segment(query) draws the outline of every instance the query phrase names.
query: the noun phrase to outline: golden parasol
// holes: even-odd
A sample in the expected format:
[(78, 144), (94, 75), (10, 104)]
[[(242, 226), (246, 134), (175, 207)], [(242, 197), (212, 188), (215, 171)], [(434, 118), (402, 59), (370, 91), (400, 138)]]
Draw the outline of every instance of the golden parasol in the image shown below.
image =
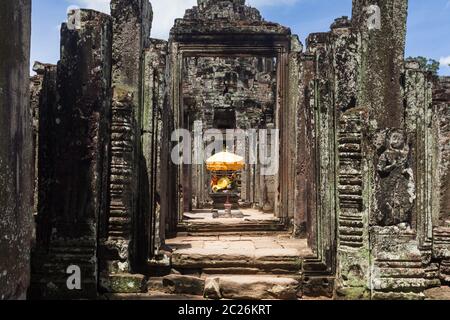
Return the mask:
[(207, 169), (210, 171), (235, 171), (242, 170), (245, 165), (244, 158), (234, 154), (226, 151), (215, 154), (206, 161)]

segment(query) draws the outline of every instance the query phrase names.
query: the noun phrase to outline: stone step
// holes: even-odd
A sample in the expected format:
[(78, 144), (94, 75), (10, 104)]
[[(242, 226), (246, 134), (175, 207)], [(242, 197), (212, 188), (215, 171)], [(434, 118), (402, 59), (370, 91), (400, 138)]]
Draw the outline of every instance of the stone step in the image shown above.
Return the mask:
[(162, 278), (149, 279), (149, 292), (154, 295), (156, 292), (168, 298), (172, 295), (175, 297), (184, 295), (191, 296), (198, 296), (210, 299), (260, 300), (269, 299), (294, 300), (298, 298), (300, 291), (300, 281), (291, 277), (268, 275), (211, 275), (204, 277), (198, 277), (172, 274)]
[(232, 249), (214, 248), (191, 248), (176, 250), (172, 255), (172, 267), (177, 270), (190, 269), (198, 269), (202, 270), (228, 268), (236, 268), (255, 269), (272, 273), (299, 273), (302, 267), (302, 261), (298, 250), (285, 248), (281, 249), (270, 249), (266, 248), (262, 249), (248, 250), (236, 248)]
[(272, 275), (255, 275), (251, 276), (247, 275), (227, 275), (223, 276), (211, 276), (205, 280), (205, 288), (204, 297), (211, 299), (222, 299), (245, 300), (297, 300), (300, 289), (300, 282), (294, 279), (285, 277), (276, 277)]
[[(214, 275), (218, 274), (227, 275), (270, 275), (281, 276), (279, 275), (295, 278), (301, 278), (302, 275), (300, 270), (296, 269), (288, 269), (260, 268), (254, 267), (256, 268), (240, 267), (229, 267), (225, 268), (204, 268), (201, 270), (203, 278), (209, 275)], [(188, 274), (187, 272), (183, 274)]]
[(218, 222), (217, 223), (211, 222), (201, 222), (183, 223), (179, 225), (178, 230), (179, 232), (196, 233), (214, 233), (221, 232), (219, 233), (244, 232), (264, 232), (285, 231), (286, 228), (285, 225), (277, 221), (269, 221), (266, 220), (262, 221), (237, 221), (234, 223), (226, 223), (226, 224)]
[(228, 230), (226, 231), (214, 231), (208, 230), (210, 231), (203, 231), (199, 232), (193, 231), (185, 232), (187, 231), (181, 231), (177, 233), (176, 237), (202, 237), (225, 236), (238, 236), (259, 237), (263, 237), (283, 235), (290, 235), (292, 234), (284, 230), (274, 231), (252, 231), (254, 230), (240, 231), (239, 230), (233, 231)]

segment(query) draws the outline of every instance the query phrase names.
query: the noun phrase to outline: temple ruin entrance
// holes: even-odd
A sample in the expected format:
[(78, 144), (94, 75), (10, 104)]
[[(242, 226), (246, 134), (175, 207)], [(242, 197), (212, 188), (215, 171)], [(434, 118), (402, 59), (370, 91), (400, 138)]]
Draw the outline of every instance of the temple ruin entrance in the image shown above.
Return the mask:
[[(234, 215), (236, 223), (251, 220), (275, 222), (275, 200), (277, 191), (278, 171), (275, 166), (279, 163), (278, 137), (277, 100), (277, 58), (272, 56), (256, 55), (252, 56), (234, 54), (226, 56), (216, 55), (187, 56), (183, 58), (181, 86), (181, 110), (184, 129), (191, 133), (191, 150), (185, 150), (190, 153), (191, 164), (184, 164), (181, 168), (181, 190), (180, 221), (183, 223), (200, 220), (213, 222), (218, 217), (218, 211), (224, 210), (222, 198), (228, 198), (233, 204), (233, 212), (240, 212)], [(245, 167), (241, 170), (221, 174), (208, 172), (205, 162), (207, 157), (224, 150), (236, 154), (244, 159)], [(263, 162), (267, 160), (273, 162), (273, 172), (269, 172)], [(214, 180), (220, 181), (230, 186), (214, 186)], [(221, 219), (217, 219), (215, 223), (220, 223)], [(261, 148), (264, 143), (268, 148)]]
[[(223, 1), (198, 0), (199, 5), (187, 11), (183, 19), (176, 19), (167, 47), (164, 105), (162, 112), (160, 211), (154, 219), (160, 227), (149, 262), (152, 275), (161, 274), (158, 268), (163, 267), (163, 287), (176, 291), (188, 283), (201, 283), (191, 292), (211, 298), (267, 298), (296, 299), (300, 282), (304, 289), (331, 292), (335, 258), (333, 253), (334, 209), (318, 205), (320, 195), (326, 203), (334, 204), (327, 198), (333, 196), (332, 168), (321, 154), (333, 155), (329, 137), (333, 129), (330, 115), (323, 116), (314, 95), (318, 86), (312, 81), (315, 68), (314, 56), (302, 59), (302, 45), (289, 29), (278, 24), (264, 21), (256, 9), (246, 6), (243, 0)], [(212, 177), (205, 164), (207, 157), (225, 151), (244, 157), (245, 166), (238, 174), (237, 210), (241, 211), (241, 216), (222, 217), (214, 211)], [(274, 297), (268, 288), (257, 292), (247, 289), (255, 286), (269, 288), (280, 285), (285, 289)], [(299, 71), (304, 67), (310, 77), (302, 86)], [(161, 279), (155, 279), (155, 293), (161, 288)], [(239, 288), (238, 292), (227, 292), (228, 288)], [(318, 146), (319, 138), (326, 142)], [(217, 134), (221, 137), (217, 145)]]

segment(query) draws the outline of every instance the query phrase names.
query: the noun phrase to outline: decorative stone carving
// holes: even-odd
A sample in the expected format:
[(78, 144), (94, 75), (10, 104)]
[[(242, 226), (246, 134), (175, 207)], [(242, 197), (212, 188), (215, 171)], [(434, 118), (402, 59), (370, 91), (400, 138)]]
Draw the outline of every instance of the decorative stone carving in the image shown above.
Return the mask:
[(375, 146), (379, 155), (376, 166), (377, 174), (377, 201), (378, 205), (375, 215), (376, 224), (383, 226), (387, 226), (396, 225), (402, 223), (411, 223), (412, 213), (415, 197), (415, 185), (413, 171), (409, 163), (410, 152), (408, 142), (404, 132), (397, 130), (387, 130), (379, 133), (375, 139)]
[[(111, 14), (113, 22), (112, 62), (112, 113), (109, 203), (109, 214), (102, 226), (101, 237), (103, 243), (102, 248), (102, 284), (108, 291), (119, 292), (127, 281), (140, 281), (140, 276), (127, 274), (139, 264), (146, 263), (147, 257), (146, 231), (143, 229), (149, 224), (145, 222), (146, 216), (139, 201), (139, 196), (148, 182), (141, 173), (146, 171), (141, 169), (145, 162), (142, 155), (142, 116), (144, 112), (143, 97), (144, 49), (149, 46), (152, 18), (153, 14), (151, 5), (148, 0), (111, 0)], [(135, 286), (131, 289), (138, 293), (142, 290), (142, 286)]]

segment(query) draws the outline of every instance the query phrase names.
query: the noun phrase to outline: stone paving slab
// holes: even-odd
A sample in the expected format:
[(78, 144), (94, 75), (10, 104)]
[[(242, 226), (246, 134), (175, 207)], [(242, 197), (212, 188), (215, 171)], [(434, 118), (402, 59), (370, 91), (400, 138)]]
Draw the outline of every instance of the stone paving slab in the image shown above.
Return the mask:
[(268, 236), (218, 236), (214, 237), (208, 236), (206, 237), (197, 236), (193, 237), (179, 237), (167, 240), (166, 244), (172, 248), (176, 252), (180, 250), (195, 249), (211, 249), (220, 250), (235, 249), (247, 251), (249, 255), (253, 255), (258, 250), (286, 250), (284, 251), (275, 251), (276, 253), (287, 252), (287, 253), (297, 251), (296, 255), (303, 257), (312, 255), (312, 250), (308, 247), (306, 239), (292, 239), (275, 236), (270, 237)]
[(428, 300), (441, 300), (450, 301), (450, 287), (446, 286), (441, 286), (443, 287), (440, 287), (429, 289), (424, 292), (427, 301)]

